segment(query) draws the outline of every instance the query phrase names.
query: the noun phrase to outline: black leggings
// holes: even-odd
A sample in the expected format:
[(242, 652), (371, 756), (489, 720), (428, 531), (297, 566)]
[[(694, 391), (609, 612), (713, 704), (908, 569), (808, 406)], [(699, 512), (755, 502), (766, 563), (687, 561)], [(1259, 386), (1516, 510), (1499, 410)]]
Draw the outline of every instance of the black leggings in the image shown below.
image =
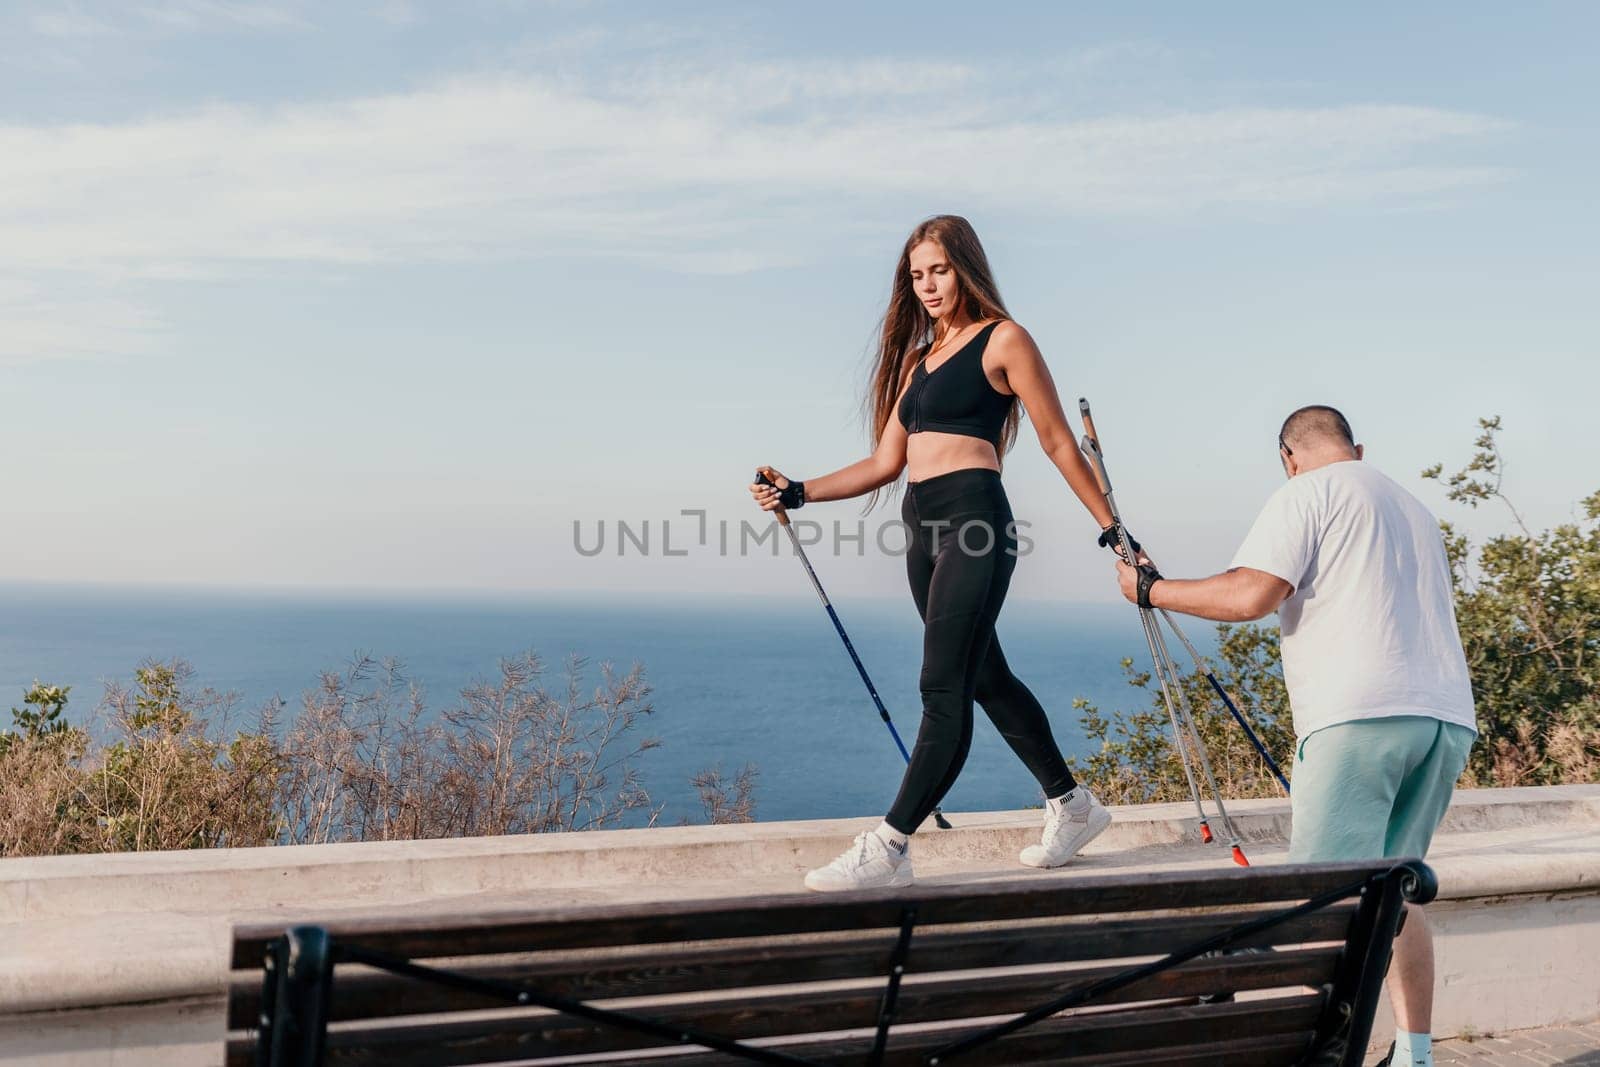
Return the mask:
[(967, 756), (973, 731), (973, 701), (980, 703), (1005, 740), (1033, 774), (1047, 797), (1058, 797), (1076, 787), (1038, 700), (1009, 669), (993, 630), (1016, 563), (1017, 543), (1011, 510), (997, 471), (968, 467), (907, 485), (901, 514), (909, 529), (907, 569), (914, 600), (925, 626), (920, 686), (924, 713), (910, 763), (886, 821), (900, 833), (912, 834), (951, 788)]

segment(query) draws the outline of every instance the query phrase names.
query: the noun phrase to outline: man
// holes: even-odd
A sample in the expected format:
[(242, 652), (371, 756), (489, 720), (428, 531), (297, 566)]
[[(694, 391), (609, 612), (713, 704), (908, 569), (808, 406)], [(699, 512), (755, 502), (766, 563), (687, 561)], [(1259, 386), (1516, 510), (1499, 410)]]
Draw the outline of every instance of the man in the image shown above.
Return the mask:
[[(1474, 703), (1453, 609), (1452, 582), (1441, 531), (1425, 505), (1367, 463), (1344, 417), (1334, 408), (1318, 405), (1298, 409), (1285, 420), (1278, 439), (1280, 460), (1289, 480), (1270, 497), (1226, 572), (1199, 580), (1165, 579), (1149, 565), (1118, 564), (1122, 593), (1136, 603), (1220, 621), (1254, 621), (1276, 610), (1280, 616), (1282, 661), (1298, 744), (1293, 765), (1291, 863), (1425, 855), (1476, 737)], [(1388, 985), (1399, 1031), (1386, 1063), (1431, 1067), (1431, 1016), (1434, 975), (1432, 942), (1421, 909), (1411, 909), (1395, 945)]]

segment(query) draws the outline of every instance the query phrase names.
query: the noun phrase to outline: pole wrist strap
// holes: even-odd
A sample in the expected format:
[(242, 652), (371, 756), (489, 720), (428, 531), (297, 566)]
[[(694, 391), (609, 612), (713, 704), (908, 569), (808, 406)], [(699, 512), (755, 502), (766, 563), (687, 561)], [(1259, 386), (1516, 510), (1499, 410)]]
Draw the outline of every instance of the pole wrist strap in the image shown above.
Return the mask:
[(1153, 586), (1156, 582), (1163, 580), (1163, 576), (1152, 565), (1144, 564), (1138, 567), (1137, 592), (1137, 604), (1142, 609), (1149, 610), (1153, 609), (1150, 599), (1150, 593)]

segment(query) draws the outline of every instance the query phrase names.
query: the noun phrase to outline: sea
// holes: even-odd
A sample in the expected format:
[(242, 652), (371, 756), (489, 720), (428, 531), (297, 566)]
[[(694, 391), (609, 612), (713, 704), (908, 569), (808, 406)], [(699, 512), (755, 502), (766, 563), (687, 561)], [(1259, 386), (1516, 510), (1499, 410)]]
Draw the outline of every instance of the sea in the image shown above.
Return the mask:
[[(703, 769), (718, 768), (729, 778), (746, 764), (755, 767), (755, 816), (762, 820), (881, 816), (894, 796), (905, 764), (836, 632), (818, 600), (602, 594), (404, 596), (350, 593), (0, 585), (0, 728), (32, 682), (71, 686), (67, 719), (87, 726), (108, 682), (131, 684), (136, 666), (147, 660), (183, 659), (194, 667), (193, 685), (238, 694), (239, 725), (249, 725), (251, 710), (275, 701), (289, 719), (325, 671), (343, 672), (360, 656), (398, 660), (403, 678), (422, 686), (430, 715), (457, 702), (463, 686), (497, 678), (499, 660), (534, 650), (546, 664), (543, 685), (564, 692), (563, 659), (573, 653), (588, 659), (585, 687), (599, 686), (602, 662), (623, 671), (642, 664), (653, 710), (634, 730), (661, 742), (634, 763), (663, 824), (707, 821), (690, 778)], [(1129, 686), (1121, 661), (1148, 666), (1136, 611), (1125, 605), (1054, 603), (1016, 599), (1005, 605), (996, 630), (1012, 669), (1042, 701), (1064, 753), (1084, 755), (1089, 749), (1072, 702), (1080, 696), (1107, 710), (1143, 707), (1148, 697)], [(913, 745), (920, 716), (921, 625), (908, 595), (904, 600), (836, 599), (841, 621), (907, 746)], [(943, 807), (949, 812), (1012, 809), (1040, 804), (1039, 789), (978, 708), (970, 757)], [(1212, 633), (1198, 623), (1189, 632), (1209, 652)]]

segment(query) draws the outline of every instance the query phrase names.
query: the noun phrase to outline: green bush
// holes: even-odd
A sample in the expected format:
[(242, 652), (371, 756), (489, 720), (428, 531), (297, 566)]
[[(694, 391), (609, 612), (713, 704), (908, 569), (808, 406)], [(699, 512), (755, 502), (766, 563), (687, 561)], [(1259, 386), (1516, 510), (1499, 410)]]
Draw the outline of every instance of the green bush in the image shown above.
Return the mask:
[[(1084, 778), (1104, 801), (1123, 804), (1189, 800), (1184, 770), (1171, 743), (1169, 719), (1158, 683), (1148, 671), (1136, 671), (1130, 658), (1121, 662), (1130, 684), (1147, 697), (1145, 710), (1107, 715), (1081, 697), (1075, 700), (1087, 738), (1100, 744), (1099, 750), (1085, 758), (1067, 760), (1075, 775)], [(1279, 656), (1279, 635), (1276, 627), (1222, 624), (1216, 627), (1219, 638), (1217, 657), (1206, 661), (1239, 710), (1287, 774), (1287, 756), (1293, 745), (1293, 730)], [(1262, 797), (1282, 794), (1268, 767), (1212, 691), (1206, 676), (1190, 664), (1179, 683), (1223, 794), (1227, 797)]]
[(1466, 468), (1444, 480), (1440, 464), (1423, 471), (1423, 477), (1444, 482), (1450, 500), (1474, 508), (1492, 500), (1504, 506), (1514, 529), (1487, 539), (1477, 550), (1449, 522), (1443, 524), (1456, 587), (1456, 612), (1472, 677), (1481, 741), (1474, 751), (1468, 773), (1475, 784), (1506, 786), (1600, 781), (1600, 490), (1583, 499), (1580, 519), (1535, 534), (1502, 491), (1504, 464), (1495, 438), (1501, 427), (1499, 417), (1481, 420), (1475, 455)]
[(208, 690), (192, 695), (185, 690), (193, 669), (183, 662), (146, 664), (135, 671), (135, 688), (109, 687), (105, 701), (117, 739), (107, 746), (83, 783), (83, 794), (103, 839), (99, 851), (137, 851), (269, 844), (277, 834), (272, 794), (284, 761), (273, 739), (262, 732), (238, 733), (226, 741), (211, 737), (211, 714), (230, 710), (232, 699)]

